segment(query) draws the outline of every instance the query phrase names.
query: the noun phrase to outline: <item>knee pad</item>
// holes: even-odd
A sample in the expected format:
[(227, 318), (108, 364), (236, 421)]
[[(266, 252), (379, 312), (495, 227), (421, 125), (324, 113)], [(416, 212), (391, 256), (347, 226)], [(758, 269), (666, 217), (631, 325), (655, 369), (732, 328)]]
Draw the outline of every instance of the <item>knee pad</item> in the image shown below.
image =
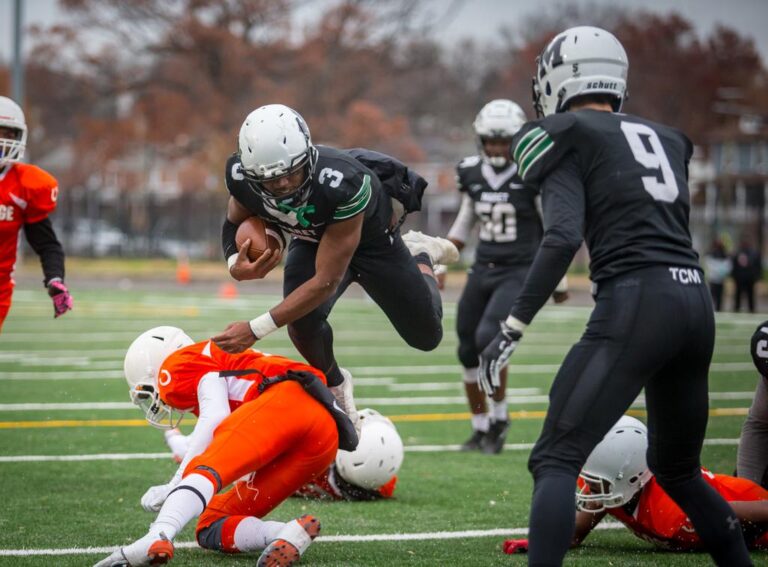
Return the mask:
[(223, 525), (227, 519), (227, 517), (222, 517), (211, 524), (199, 530), (196, 535), (197, 541), (201, 548), (217, 551), (222, 551), (222, 539)]
[(237, 553), (241, 551), (234, 546), (234, 534), (238, 525), (246, 516), (225, 516), (215, 521), (209, 525), (197, 531), (196, 538), (198, 543), (202, 548), (227, 553)]

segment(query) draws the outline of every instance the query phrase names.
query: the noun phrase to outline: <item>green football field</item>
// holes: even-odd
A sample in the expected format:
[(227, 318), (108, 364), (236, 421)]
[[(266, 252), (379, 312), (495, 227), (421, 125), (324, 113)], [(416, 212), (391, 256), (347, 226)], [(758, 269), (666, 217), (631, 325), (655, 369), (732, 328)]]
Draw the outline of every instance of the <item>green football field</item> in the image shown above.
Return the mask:
[[(138, 501), (148, 486), (165, 483), (175, 470), (160, 433), (146, 424), (138, 410), (131, 406), (121, 368), (125, 349), (140, 332), (159, 324), (182, 326), (197, 341), (213, 335), (231, 321), (251, 318), (274, 304), (276, 297), (258, 296), (223, 299), (198, 292), (84, 291), (77, 293), (75, 311), (54, 322), (50, 303), (41, 291), (18, 290), (0, 339), (0, 475), (4, 505), (0, 509), (0, 566), (48, 565), (73, 566), (92, 565), (117, 546), (143, 535), (154, 515), (143, 512)], [(524, 556), (504, 556), (500, 547), (507, 537), (525, 537), (531, 486), (525, 461), (541, 427), (549, 385), (568, 347), (579, 337), (590, 308), (547, 306), (530, 328), (512, 361), (508, 391), (513, 424), (502, 455), (462, 454), (455, 449), (471, 433), (455, 353), (454, 304), (446, 304), (445, 339), (436, 351), (424, 354), (406, 346), (374, 304), (355, 298), (341, 300), (333, 314), (338, 360), (353, 372), (358, 407), (373, 407), (394, 420), (407, 448), (394, 500), (370, 503), (321, 503), (292, 499), (279, 507), (269, 517), (283, 521), (308, 512), (320, 517), (324, 531), (302, 560), (302, 564), (319, 566), (480, 565), (524, 565)], [(716, 353), (711, 373), (711, 415), (702, 462), (714, 472), (730, 473), (734, 469), (737, 438), (755, 386), (756, 375), (748, 354), (748, 339), (762, 316), (718, 314)], [(583, 547), (568, 554), (566, 565), (710, 565), (708, 555), (660, 553), (619, 526), (611, 525), (592, 534)], [(193, 544), (193, 524), (180, 534), (173, 566), (254, 565), (256, 556), (227, 556), (201, 550)], [(297, 357), (284, 330), (256, 345), (265, 351)], [(768, 554), (753, 554), (757, 564), (768, 564)], [(643, 419), (641, 399), (632, 410)], [(181, 428), (188, 433), (193, 423), (185, 419)]]

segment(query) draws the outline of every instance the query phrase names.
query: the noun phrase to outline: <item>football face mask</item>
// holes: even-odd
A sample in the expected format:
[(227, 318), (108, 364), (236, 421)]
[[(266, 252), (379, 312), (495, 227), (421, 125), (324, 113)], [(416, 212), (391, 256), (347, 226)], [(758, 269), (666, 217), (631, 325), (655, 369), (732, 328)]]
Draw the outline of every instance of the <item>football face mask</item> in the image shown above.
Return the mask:
[(139, 407), (144, 414), (146, 420), (153, 426), (159, 429), (167, 430), (177, 427), (182, 419), (184, 414), (167, 405), (160, 399), (153, 385), (146, 383), (139, 384), (130, 392), (130, 396), (133, 403)]

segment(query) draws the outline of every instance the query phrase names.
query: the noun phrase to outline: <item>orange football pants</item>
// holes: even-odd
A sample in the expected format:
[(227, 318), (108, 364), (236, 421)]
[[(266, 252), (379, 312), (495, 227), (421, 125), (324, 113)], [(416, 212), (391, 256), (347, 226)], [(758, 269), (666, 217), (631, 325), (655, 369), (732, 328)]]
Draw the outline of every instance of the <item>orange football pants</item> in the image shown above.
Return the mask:
[(225, 516), (229, 516), (223, 531), (224, 548), (233, 547), (234, 528), (246, 516), (263, 517), (310, 480), (327, 469), (334, 460), (338, 446), (338, 434), (333, 418), (322, 405), (306, 393), (297, 382), (287, 381), (272, 386), (257, 398), (244, 404), (226, 418), (215, 430), (212, 442), (204, 452), (191, 461), (185, 470), (184, 476), (194, 473), (201, 474), (224, 487), (249, 473), (253, 473), (248, 481), (238, 481), (229, 491), (215, 495), (200, 517), (197, 526), (197, 532)]

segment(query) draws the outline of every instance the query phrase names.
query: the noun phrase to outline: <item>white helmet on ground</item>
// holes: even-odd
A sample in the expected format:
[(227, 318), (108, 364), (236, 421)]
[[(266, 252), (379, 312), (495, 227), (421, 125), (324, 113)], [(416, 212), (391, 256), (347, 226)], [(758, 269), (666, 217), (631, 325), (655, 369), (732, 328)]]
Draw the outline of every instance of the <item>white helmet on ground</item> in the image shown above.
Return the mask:
[[(247, 116), (240, 129), (238, 141), (238, 151), (242, 166), (242, 173), (256, 192), (274, 206), (281, 202), (295, 206), (304, 202), (308, 196), (311, 179), (317, 160), (317, 149), (313, 146), (309, 129), (305, 121), (298, 112), (282, 104), (270, 104), (258, 108)], [(301, 168), (306, 168), (306, 176), (302, 184), (291, 193), (277, 197), (265, 189), (262, 182), (282, 177), (295, 172)]]
[(519, 105), (509, 99), (495, 99), (486, 104), (479, 112), (473, 124), (477, 140), (478, 148), (482, 157), (486, 162), (495, 167), (504, 167), (509, 161), (511, 157), (493, 156), (487, 156), (483, 144), (484, 139), (511, 139), (527, 120), (524, 112)]
[(533, 79), (533, 102), (538, 116), (542, 117), (567, 110), (568, 103), (575, 97), (590, 94), (606, 94), (612, 96), (613, 110), (619, 112), (626, 95), (626, 86), (628, 70), (628, 59), (624, 48), (615, 36), (609, 32), (600, 28), (588, 26), (580, 26), (563, 31), (552, 40), (537, 59), (537, 72)]
[(0, 133), (0, 167), (3, 167), (11, 163), (18, 162), (23, 158), (25, 150), (27, 137), (27, 128), (23, 111), (18, 104), (8, 97), (0, 96), (0, 130), (5, 129), (9, 129), (12, 133), (4, 132)]
[(647, 466), (646, 453), (648, 447), (647, 428), (641, 421), (625, 415), (614, 425), (594, 449), (583, 466), (579, 477), (588, 484), (588, 489), (577, 490), (577, 505), (580, 510), (595, 512), (624, 505), (654, 476)]
[(338, 451), (335, 462), (338, 472), (344, 480), (354, 485), (371, 490), (376, 490), (388, 482), (400, 469), (404, 455), (403, 443), (392, 421), (372, 409), (366, 408), (359, 411), (361, 422), (361, 432), (358, 446), (354, 452)]
[(183, 412), (176, 411), (159, 399), (158, 381), (160, 368), (167, 357), (176, 351), (195, 342), (180, 329), (172, 326), (159, 326), (146, 331), (134, 340), (127, 351), (124, 361), (124, 374), (130, 388), (131, 401), (144, 411), (145, 417), (150, 424), (161, 429), (171, 429), (177, 426), (183, 416)]

